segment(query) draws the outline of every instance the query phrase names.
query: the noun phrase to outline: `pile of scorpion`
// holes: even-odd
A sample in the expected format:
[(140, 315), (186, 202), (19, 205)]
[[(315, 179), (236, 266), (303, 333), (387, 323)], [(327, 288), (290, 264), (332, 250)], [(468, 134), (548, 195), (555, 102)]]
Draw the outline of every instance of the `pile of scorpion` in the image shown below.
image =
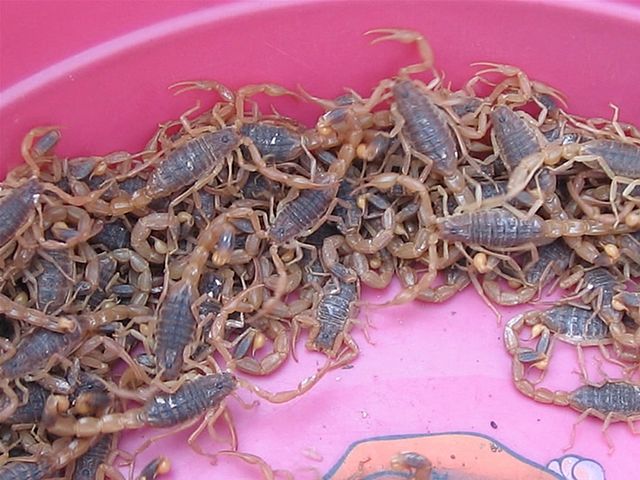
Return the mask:
[[(586, 381), (573, 392), (550, 391), (529, 378), (530, 369), (547, 370), (555, 340), (573, 345), (581, 358), (583, 348), (595, 347), (630, 374), (640, 366), (640, 293), (629, 289), (630, 281), (640, 270), (640, 131), (618, 119), (584, 118), (566, 113), (562, 94), (513, 66), (485, 63), (461, 90), (453, 90), (434, 67), (432, 51), (420, 33), (387, 29), (368, 32), (378, 41), (392, 40), (416, 45), (422, 60), (379, 82), (368, 98), (351, 91), (331, 100), (272, 84), (249, 85), (234, 91), (215, 81), (181, 82), (174, 91), (201, 90), (218, 101), (197, 117), (194, 110), (162, 125), (139, 153), (117, 152), (104, 156), (61, 158), (54, 153), (61, 133), (54, 127), (36, 127), (25, 136), (21, 152), (24, 162), (9, 173), (0, 188), (0, 480), (123, 478), (112, 462), (121, 431), (149, 427), (161, 429), (164, 435), (192, 427), (189, 445), (204, 455), (196, 440), (203, 432), (228, 431), (228, 454), (259, 466), (267, 479), (276, 477), (266, 462), (238, 449), (238, 439), (225, 403), (241, 387), (267, 402), (284, 403), (309, 391), (327, 372), (353, 363), (360, 349), (349, 333), (356, 324), (362, 288), (385, 289), (395, 276), (403, 287), (387, 304), (444, 302), (471, 284), (490, 306), (526, 304), (559, 285), (570, 293), (546, 311), (532, 311), (508, 320), (504, 334), (515, 387), (532, 400), (566, 406), (609, 423), (640, 420), (640, 385), (627, 376), (597, 384)], [(254, 385), (250, 377), (270, 375), (295, 357), (298, 338), (306, 338), (305, 348), (325, 354), (324, 365), (291, 391), (272, 392)], [(324, 112), (312, 128), (272, 111), (262, 112), (253, 95), (290, 96), (318, 105)], [(158, 458), (137, 474), (140, 479), (155, 478), (169, 469), (168, 458)], [(420, 72), (433, 78), (428, 83), (411, 77)]]

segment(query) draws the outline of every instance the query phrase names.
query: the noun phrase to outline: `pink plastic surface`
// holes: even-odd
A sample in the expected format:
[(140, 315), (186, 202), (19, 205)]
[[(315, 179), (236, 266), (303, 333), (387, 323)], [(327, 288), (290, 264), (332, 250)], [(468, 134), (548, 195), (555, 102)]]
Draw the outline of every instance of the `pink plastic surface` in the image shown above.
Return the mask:
[[(64, 138), (57, 151), (64, 155), (103, 154), (120, 149), (140, 150), (158, 123), (178, 116), (200, 99), (206, 104), (212, 99), (204, 92), (173, 97), (165, 88), (178, 80), (214, 78), (234, 88), (248, 83), (275, 82), (293, 88), (298, 84), (318, 96), (337, 96), (347, 85), (366, 95), (381, 78), (392, 76), (399, 67), (416, 61), (415, 48), (393, 43), (370, 46), (361, 33), (373, 28), (400, 27), (423, 31), (435, 51), (437, 65), (456, 86), (474, 71), (468, 64), (483, 60), (519, 65), (533, 78), (549, 83), (566, 93), (571, 112), (610, 117), (609, 102), (621, 106), (621, 120), (640, 124), (640, 106), (637, 89), (640, 66), (640, 9), (630, 4), (594, 3), (455, 2), (443, 3), (281, 2), (265, 7), (255, 3), (202, 4), (165, 2), (157, 4), (108, 2), (2, 3), (0, 15), (0, 177), (20, 161), (19, 146), (24, 133), (36, 125), (62, 125)], [(363, 311), (375, 327), (370, 332), (375, 345), (368, 344), (357, 326), (353, 334), (362, 351), (352, 369), (331, 372), (311, 393), (282, 406), (262, 404), (247, 412), (233, 399), (228, 402), (238, 430), (241, 450), (262, 456), (275, 468), (292, 470), (297, 478), (314, 478), (330, 469), (351, 442), (378, 435), (460, 431), (485, 433), (540, 465), (562, 456), (577, 414), (569, 409), (536, 404), (517, 393), (510, 382), (510, 362), (502, 345), (502, 328), (471, 288), (444, 305), (412, 305), (392, 309)], [(616, 449), (610, 456), (600, 431), (602, 423), (589, 418), (578, 427), (573, 453), (594, 459), (605, 468), (609, 480), (632, 478), (640, 441), (619, 423), (608, 430)], [(140, 457), (140, 463), (160, 453), (171, 456), (174, 472), (165, 478), (260, 478), (256, 469), (223, 457), (215, 468), (192, 452), (186, 444), (186, 433), (157, 443)], [(278, 374), (255, 382), (272, 390), (289, 389), (323, 362), (323, 356), (307, 352), (299, 342), (300, 364), (289, 362)], [(556, 388), (569, 390), (579, 385), (574, 352), (558, 348), (547, 383)], [(276, 99), (280, 111), (310, 120), (320, 112), (311, 106)], [(132, 451), (149, 432), (125, 435), (124, 448)], [(365, 299), (382, 300), (392, 293), (366, 292)], [(309, 459), (309, 450), (322, 455), (322, 461)], [(204, 435), (202, 444), (209, 449), (222, 446), (209, 443)], [(502, 310), (507, 320), (515, 310)]]

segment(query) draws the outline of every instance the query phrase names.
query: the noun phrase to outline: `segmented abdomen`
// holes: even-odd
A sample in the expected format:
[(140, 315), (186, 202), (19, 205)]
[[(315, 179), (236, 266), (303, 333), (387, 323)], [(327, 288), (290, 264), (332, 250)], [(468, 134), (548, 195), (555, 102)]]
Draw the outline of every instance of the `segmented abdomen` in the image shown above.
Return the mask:
[(150, 177), (146, 187), (147, 194), (153, 198), (165, 197), (177, 191), (194, 183), (198, 180), (207, 176), (211, 171), (216, 163), (221, 161), (239, 145), (240, 138), (232, 128), (226, 128), (219, 131), (205, 133), (185, 143), (168, 154), (164, 159), (160, 161)]
[(269, 235), (272, 240), (277, 243), (284, 243), (294, 238), (314, 226), (326, 213), (334, 197), (336, 192), (335, 188), (327, 187), (328, 188), (310, 189), (301, 190), (297, 198), (286, 204), (282, 210), (278, 213), (274, 222), (269, 231)]
[(570, 305), (558, 305), (545, 312), (544, 320), (544, 324), (554, 331), (570, 339), (578, 342), (594, 340), (602, 340), (610, 338), (609, 329), (606, 323), (598, 316), (593, 311), (586, 309)]
[(191, 310), (191, 306), (196, 299), (190, 284), (181, 282), (172, 286), (160, 310), (156, 330), (156, 353), (158, 369), (163, 372), (163, 379), (172, 379), (178, 376), (182, 367), (184, 348), (190, 343), (196, 327), (196, 321)]
[(615, 277), (605, 268), (597, 268), (592, 270), (587, 271), (584, 276), (584, 285), (586, 289), (593, 290), (600, 290), (601, 299), (603, 304), (609, 305), (612, 301), (616, 286), (618, 283)]
[(357, 288), (355, 284), (345, 283), (340, 282), (339, 287), (339, 292), (325, 295), (318, 305), (317, 312), (317, 320), (319, 324), (319, 331), (317, 336), (314, 341), (315, 346), (322, 350), (328, 350), (332, 349), (337, 335), (343, 331), (351, 315), (351, 305), (357, 298)]
[(629, 416), (640, 414), (640, 386), (621, 381), (616, 382), (606, 382), (601, 386), (585, 385), (579, 388), (571, 394), (572, 405), (580, 411), (584, 411), (588, 409), (594, 409), (603, 414), (616, 413)]
[(450, 216), (442, 219), (439, 224), (440, 228), (440, 236), (445, 240), (501, 248), (519, 246), (531, 242), (535, 243), (541, 238), (544, 222), (540, 217), (535, 216), (530, 219), (521, 219), (506, 209), (496, 208), (498, 209), (487, 210)]
[(227, 372), (204, 376), (184, 383), (174, 394), (157, 395), (144, 405), (144, 421), (149, 425), (155, 427), (170, 427), (200, 416), (210, 409), (217, 407), (223, 399), (235, 389), (237, 381), (233, 375)]
[(111, 449), (112, 437), (111, 435), (103, 435), (86, 453), (79, 457), (76, 461), (72, 480), (95, 480), (100, 464), (104, 463)]
[(457, 151), (455, 139), (446, 119), (445, 114), (410, 80), (396, 82), (393, 88), (393, 93), (398, 110), (405, 122), (402, 130), (415, 150), (429, 157), (434, 162), (433, 169), (437, 174), (446, 175), (453, 173), (457, 166)]
[(20, 187), (13, 190), (6, 196), (0, 200), (0, 246), (5, 245), (27, 221), (31, 212), (35, 211), (35, 205), (39, 195), (43, 190), (37, 179), (31, 179)]
[(583, 149), (583, 153), (600, 156), (615, 174), (621, 176), (635, 179), (640, 177), (640, 148), (636, 145), (621, 142), (613, 140), (594, 140), (584, 144)]
[(542, 275), (546, 273), (550, 264), (555, 261), (555, 269), (562, 270), (568, 268), (572, 252), (563, 239), (559, 239), (550, 244), (543, 246), (538, 249), (539, 259), (525, 270), (525, 279), (528, 284), (536, 284), (542, 279)]
[(277, 163), (286, 162), (296, 159), (302, 152), (301, 136), (297, 134), (285, 127), (263, 123), (250, 123), (242, 126), (240, 130), (241, 134), (250, 138), (262, 156), (267, 157), (265, 160)]
[(59, 333), (44, 329), (37, 329), (32, 333), (23, 337), (18, 346), (14, 355), (3, 363), (0, 367), (0, 371), (3, 377), (10, 379), (15, 379), (31, 373), (33, 373), (44, 367), (54, 354), (62, 356), (66, 356), (79, 346), (82, 336), (81, 328), (76, 328), (73, 332), (65, 333)]
[(47, 465), (43, 462), (33, 463), (35, 462), (10, 462), (0, 468), (0, 480), (42, 480), (47, 477), (49, 469)]
[(50, 257), (55, 263), (43, 258), (41, 260), (42, 272), (36, 277), (37, 285), (37, 306), (40, 310), (50, 312), (54, 311), (63, 305), (70, 289), (71, 283), (69, 279), (72, 277), (73, 269), (73, 263), (67, 251), (63, 250), (56, 251), (52, 250), (47, 252)]
[(509, 169), (513, 169), (517, 167), (521, 160), (531, 155), (540, 151), (538, 140), (534, 132), (524, 119), (509, 108), (505, 106), (498, 106), (492, 111), (491, 116), (494, 134), (502, 160)]
[(121, 248), (126, 248), (130, 247), (130, 231), (127, 227), (124, 221), (120, 219), (116, 219), (115, 221), (104, 223), (102, 228), (92, 239), (92, 243), (96, 243), (104, 245), (109, 251)]

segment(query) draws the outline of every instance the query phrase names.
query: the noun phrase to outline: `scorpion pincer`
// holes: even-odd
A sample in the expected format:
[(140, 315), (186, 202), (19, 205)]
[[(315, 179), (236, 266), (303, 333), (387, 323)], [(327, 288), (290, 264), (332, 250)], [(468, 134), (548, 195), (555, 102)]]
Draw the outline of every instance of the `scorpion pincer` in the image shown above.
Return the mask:
[[(610, 360), (610, 356), (605, 347), (613, 342), (609, 329), (606, 323), (590, 309), (582, 308), (572, 305), (565, 305), (561, 304), (544, 311), (530, 311), (515, 317), (508, 322), (505, 328), (504, 338), (506, 347), (509, 353), (523, 363), (531, 364), (541, 370), (546, 370), (550, 360), (553, 338), (558, 340), (575, 345), (578, 353), (578, 360), (583, 379), (587, 378), (582, 347), (598, 346), (604, 357)], [(541, 337), (534, 349), (520, 347), (519, 332), (524, 326), (530, 326), (532, 330), (531, 339)]]
[(483, 278), (482, 287), (485, 293), (492, 301), (501, 305), (515, 305), (527, 303), (537, 295), (541, 294), (543, 289), (556, 277), (563, 277), (570, 265), (572, 252), (563, 239), (559, 239), (551, 243), (538, 248), (538, 259), (530, 261), (523, 267), (524, 283), (514, 291), (508, 291), (502, 288), (493, 272), (487, 272)]

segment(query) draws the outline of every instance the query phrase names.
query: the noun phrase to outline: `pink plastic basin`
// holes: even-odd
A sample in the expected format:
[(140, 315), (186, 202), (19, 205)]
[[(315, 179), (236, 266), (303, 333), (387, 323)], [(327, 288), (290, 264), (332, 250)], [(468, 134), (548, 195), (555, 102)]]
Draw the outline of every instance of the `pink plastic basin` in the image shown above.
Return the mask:
[[(398, 68), (416, 61), (415, 47), (392, 43), (370, 46), (361, 33), (373, 28), (400, 27), (423, 31), (435, 51), (437, 65), (457, 87), (473, 73), (472, 61), (491, 61), (521, 66), (532, 78), (549, 83), (566, 93), (570, 110), (581, 115), (610, 117), (610, 102), (621, 107), (621, 121), (640, 123), (640, 105), (637, 95), (640, 67), (640, 8), (632, 4), (535, 2), (313, 2), (203, 4), (164, 2), (156, 4), (109, 2), (1, 3), (0, 12), (0, 176), (20, 162), (19, 147), (22, 137), (35, 125), (60, 125), (64, 136), (57, 150), (60, 155), (106, 154), (116, 150), (140, 150), (159, 123), (180, 115), (200, 100), (206, 105), (213, 100), (205, 91), (173, 97), (166, 88), (179, 80), (214, 79), (235, 88), (248, 83), (275, 82), (294, 89), (299, 83), (316, 96), (337, 97), (347, 85), (366, 95), (381, 78), (392, 76)], [(352, 442), (380, 435), (474, 432), (490, 436), (531, 462), (544, 466), (564, 455), (577, 414), (569, 409), (536, 404), (517, 393), (510, 382), (510, 363), (502, 344), (502, 328), (471, 288), (444, 305), (412, 305), (385, 310), (365, 309), (373, 345), (366, 342), (358, 326), (353, 333), (362, 353), (351, 369), (331, 372), (312, 392), (287, 404), (274, 406), (265, 403), (246, 411), (233, 398), (228, 402), (239, 434), (241, 450), (261, 456), (275, 468), (292, 470), (296, 478), (314, 478), (329, 471)], [(589, 419), (579, 425), (571, 455), (592, 459), (604, 468), (608, 479), (630, 479), (637, 475), (638, 441), (623, 424), (608, 429), (616, 450), (611, 455), (601, 433), (602, 422)], [(140, 456), (138, 465), (161, 453), (171, 457), (174, 472), (165, 478), (261, 478), (256, 469), (234, 459), (222, 458), (215, 467), (189, 450), (183, 433), (157, 443)], [(289, 389), (323, 362), (323, 356), (307, 352), (299, 342), (300, 364), (289, 362), (278, 374), (255, 382), (272, 390)], [(570, 390), (579, 384), (574, 351), (558, 348), (547, 382), (555, 389)], [(319, 110), (293, 101), (275, 99), (280, 111), (311, 121)], [(123, 448), (131, 451), (152, 433), (147, 431), (124, 435)], [(565, 478), (597, 478), (596, 469), (575, 469)], [(364, 298), (379, 301), (395, 293), (395, 287), (385, 293), (367, 291)], [(201, 442), (205, 449), (223, 448), (205, 438)], [(502, 310), (506, 318), (520, 310)], [(246, 401), (252, 399), (248, 392), (239, 392)]]

